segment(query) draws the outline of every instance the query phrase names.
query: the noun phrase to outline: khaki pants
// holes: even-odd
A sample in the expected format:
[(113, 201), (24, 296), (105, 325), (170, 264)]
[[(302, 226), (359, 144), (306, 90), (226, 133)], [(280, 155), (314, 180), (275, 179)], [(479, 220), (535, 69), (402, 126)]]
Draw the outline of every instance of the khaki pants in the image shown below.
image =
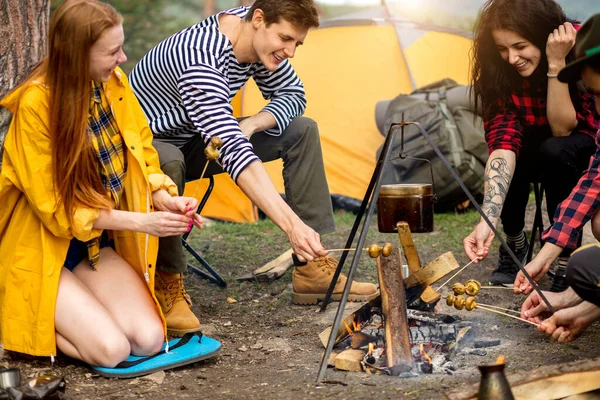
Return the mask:
[[(250, 141), (253, 146), (255, 154), (264, 162), (283, 159), (283, 173), (286, 201), (301, 220), (320, 234), (325, 234), (335, 231), (331, 201), (324, 169), (317, 123), (305, 117), (296, 117), (280, 136), (272, 136), (262, 132), (254, 134)], [(153, 143), (159, 154), (161, 168), (178, 186), (181, 195), (186, 181), (198, 179), (206, 163), (204, 152), (205, 145), (199, 134), (196, 139), (190, 141), (180, 149), (163, 141), (155, 139)], [(159, 238), (159, 247), (157, 269), (173, 273), (185, 273), (187, 268), (180, 236)], [(210, 163), (204, 177), (224, 172), (217, 163)]]

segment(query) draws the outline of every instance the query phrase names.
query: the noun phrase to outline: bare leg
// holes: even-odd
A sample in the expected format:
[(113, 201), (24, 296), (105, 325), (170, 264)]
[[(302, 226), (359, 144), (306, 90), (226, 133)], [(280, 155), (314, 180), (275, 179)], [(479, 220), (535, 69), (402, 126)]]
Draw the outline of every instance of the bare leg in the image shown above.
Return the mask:
[(108, 312), (127, 338), (131, 346), (131, 353), (138, 355), (150, 355), (159, 352), (165, 340), (163, 325), (158, 313), (158, 309), (151, 296), (147, 285), (128, 263), (118, 255), (112, 248), (107, 247), (100, 250), (100, 262), (96, 271), (84, 265), (77, 266), (74, 271), (75, 276), (85, 285)]
[[(55, 328), (57, 332), (57, 345), (60, 350), (69, 356), (83, 361), (92, 365), (112, 367), (127, 358), (130, 353), (130, 346), (126, 336), (107, 310), (72, 272), (64, 267), (61, 272), (55, 314)], [(85, 264), (78, 266), (85, 268)]]

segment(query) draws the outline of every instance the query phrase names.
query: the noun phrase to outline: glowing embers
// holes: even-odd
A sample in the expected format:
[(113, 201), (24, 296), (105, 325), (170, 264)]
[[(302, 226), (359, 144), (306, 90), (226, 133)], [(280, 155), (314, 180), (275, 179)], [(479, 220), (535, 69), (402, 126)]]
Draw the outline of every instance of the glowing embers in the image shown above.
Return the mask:
[(330, 364), (340, 370), (355, 371), (363, 371), (370, 374), (383, 374), (404, 377), (414, 377), (424, 374), (452, 374), (455, 369), (454, 365), (449, 360), (450, 355), (456, 350), (458, 344), (469, 331), (471, 327), (470, 323), (465, 323), (453, 316), (414, 310), (408, 310), (407, 314), (411, 347), (412, 367), (388, 368), (387, 364), (385, 340), (385, 323), (379, 307), (370, 307), (370, 315), (359, 313), (365, 321), (355, 320), (344, 322), (344, 335), (335, 346), (335, 351), (340, 351), (334, 359), (330, 359)]

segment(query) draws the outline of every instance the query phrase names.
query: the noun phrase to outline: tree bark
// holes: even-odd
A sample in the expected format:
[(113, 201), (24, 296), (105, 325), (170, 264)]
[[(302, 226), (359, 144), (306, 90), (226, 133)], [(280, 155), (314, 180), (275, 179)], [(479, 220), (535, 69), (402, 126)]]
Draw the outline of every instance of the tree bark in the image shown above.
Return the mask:
[(412, 359), (407, 314), (407, 308), (405, 294), (405, 287), (402, 272), (402, 262), (400, 252), (398, 248), (394, 247), (392, 254), (388, 257), (377, 256), (377, 265), (381, 295), (382, 309), (385, 319), (386, 355), (387, 367), (394, 369), (398, 369), (398, 373), (411, 370), (412, 364)]
[[(50, 4), (50, 0), (0, 0), (0, 51), (0, 98), (4, 97), (9, 91), (23, 81), (32, 70), (46, 54)], [(0, 153), (3, 146), (4, 138), (10, 122), (11, 115), (5, 108), (0, 108)]]

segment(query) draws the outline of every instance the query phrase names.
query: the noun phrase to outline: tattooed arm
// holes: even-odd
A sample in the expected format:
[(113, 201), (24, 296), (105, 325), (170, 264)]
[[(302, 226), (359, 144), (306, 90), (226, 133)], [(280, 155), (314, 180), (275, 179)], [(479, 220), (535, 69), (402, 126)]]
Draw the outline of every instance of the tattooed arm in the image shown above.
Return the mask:
[[(516, 156), (514, 152), (510, 150), (497, 149), (493, 151), (490, 155), (487, 162), (484, 179), (484, 198), (482, 208), (483, 212), (489, 219), (495, 227), (499, 221), (504, 202), (513, 176), (516, 164)], [(479, 223), (470, 235), (465, 238), (463, 242), (466, 255), (472, 260), (477, 258), (480, 260), (487, 256), (494, 234), (483, 218), (481, 218)]]

